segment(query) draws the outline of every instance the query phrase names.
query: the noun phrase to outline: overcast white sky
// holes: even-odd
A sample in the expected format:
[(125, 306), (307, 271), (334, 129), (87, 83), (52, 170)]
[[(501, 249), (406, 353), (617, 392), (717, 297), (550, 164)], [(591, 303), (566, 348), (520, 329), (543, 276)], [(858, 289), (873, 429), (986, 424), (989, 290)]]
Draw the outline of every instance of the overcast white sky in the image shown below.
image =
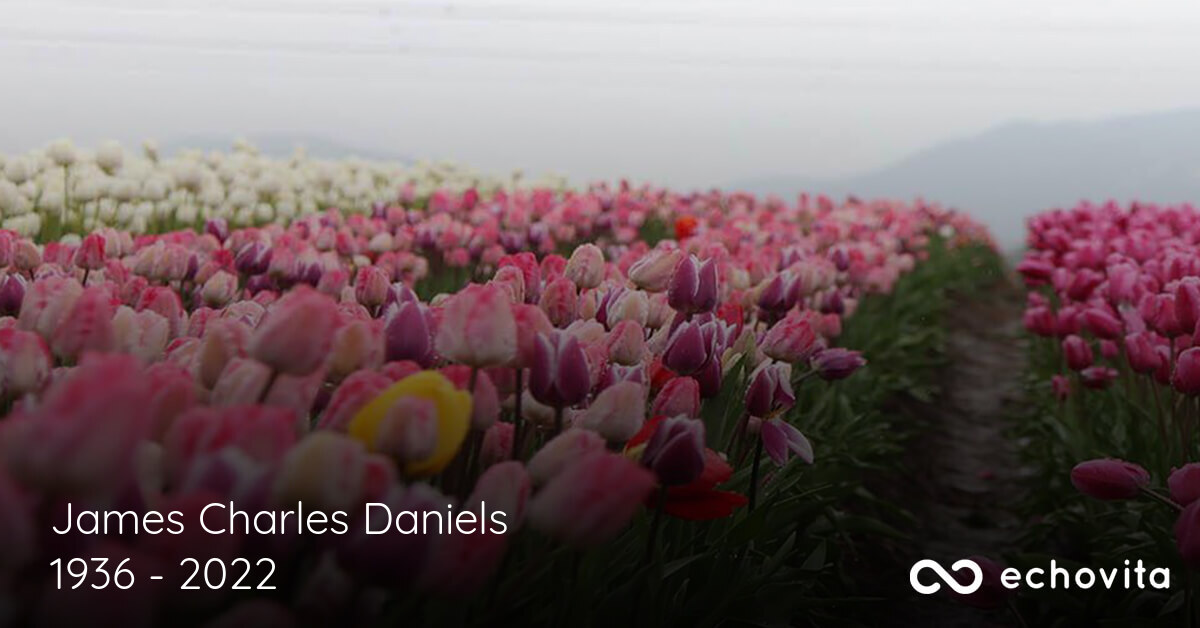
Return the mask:
[(681, 186), (711, 185), (777, 173), (832, 175), (881, 166), (921, 147), (1017, 118), (1082, 119), (1200, 105), (1200, 2), (1136, 0), (858, 0), (775, 2), (740, 0), (514, 0), (510, 1), (286, 0), (0, 0), (0, 149), (32, 147), (63, 135), (88, 144), (111, 137), (127, 142), (204, 134), (292, 133), (327, 136), (343, 142), (418, 157), (456, 158), (488, 170), (553, 170), (580, 179), (628, 176)]

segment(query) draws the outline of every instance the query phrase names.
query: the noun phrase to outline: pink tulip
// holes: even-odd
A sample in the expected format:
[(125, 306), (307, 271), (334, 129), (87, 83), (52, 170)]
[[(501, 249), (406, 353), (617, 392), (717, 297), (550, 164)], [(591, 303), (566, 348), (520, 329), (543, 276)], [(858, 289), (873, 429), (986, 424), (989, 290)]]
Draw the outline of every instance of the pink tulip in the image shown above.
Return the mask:
[(650, 410), (650, 416), (688, 416), (694, 418), (699, 418), (701, 409), (700, 390), (698, 382), (690, 377), (677, 377), (671, 379), (659, 392), (655, 398)]
[(109, 293), (101, 287), (95, 286), (84, 290), (51, 336), (51, 348), (56, 356), (69, 362), (77, 361), (87, 352), (107, 352), (116, 348), (116, 340), (113, 328), (113, 318), (115, 311), (115, 304)]
[(641, 289), (653, 293), (659, 293), (667, 290), (676, 267), (683, 257), (683, 253), (677, 249), (654, 249), (642, 257), (630, 267), (628, 274), (631, 281)]
[(564, 277), (572, 281), (581, 290), (593, 288), (599, 285), (604, 276), (605, 266), (604, 256), (600, 248), (593, 244), (587, 243), (576, 248), (569, 259), (564, 269)]
[(503, 290), (493, 285), (471, 284), (449, 299), (443, 311), (443, 317), (437, 331), (436, 346), (438, 353), (450, 360), (475, 367), (498, 366), (508, 364), (516, 357), (517, 343), (517, 329), (510, 305)]
[(1082, 382), (1085, 387), (1093, 389), (1104, 389), (1110, 386), (1116, 379), (1119, 375), (1118, 371), (1110, 367), (1098, 366), (1094, 366), (1083, 369), (1080, 373)]
[(588, 547), (598, 545), (611, 539), (627, 525), (655, 484), (654, 474), (621, 455), (602, 452), (586, 457), (570, 465), (538, 491), (530, 503), (528, 511), (528, 521), (532, 527), (569, 545), (577, 547)]
[(605, 440), (593, 431), (578, 429), (569, 429), (550, 440), (538, 450), (530, 460), (527, 468), (535, 484), (540, 485), (545, 484), (562, 473), (567, 467), (590, 455), (605, 451)]
[(1188, 463), (1172, 472), (1168, 478), (1168, 486), (1172, 500), (1182, 506), (1187, 506), (1200, 499), (1200, 463)]
[(218, 308), (225, 306), (236, 296), (238, 289), (238, 282), (237, 277), (230, 273), (223, 271), (217, 271), (204, 282), (201, 292), (201, 297), (205, 304), (211, 307)]
[(387, 297), (390, 286), (389, 278), (383, 270), (375, 266), (368, 266), (359, 269), (354, 280), (355, 296), (356, 300), (373, 312), (383, 305)]
[(1120, 338), (1123, 333), (1123, 326), (1120, 320), (1108, 312), (1104, 310), (1096, 308), (1090, 308), (1084, 312), (1083, 317), (1088, 329), (1096, 336), (1103, 339), (1113, 339)]
[(300, 286), (290, 292), (274, 305), (255, 331), (250, 343), (249, 354), (275, 372), (299, 376), (310, 374), (325, 363), (338, 322), (337, 308), (331, 300), (308, 287)]
[(91, 233), (84, 237), (82, 242), (75, 253), (73, 261), (77, 267), (86, 271), (92, 271), (104, 268), (105, 258), (105, 239), (100, 233)]
[(1093, 363), (1093, 353), (1089, 344), (1082, 338), (1076, 335), (1069, 335), (1062, 342), (1062, 349), (1065, 356), (1068, 367), (1073, 370), (1080, 371), (1089, 366)]
[(642, 363), (646, 353), (645, 342), (645, 331), (639, 323), (631, 320), (626, 320), (617, 324), (608, 335), (606, 347), (609, 358), (615, 363), (628, 366)]
[(1197, 321), (1200, 320), (1200, 277), (1184, 277), (1176, 286), (1174, 293), (1174, 310), (1176, 319), (1182, 333), (1191, 333), (1195, 330)]
[(49, 350), (42, 338), (34, 333), (12, 328), (0, 329), (0, 394), (19, 396), (40, 391), (49, 378), (52, 364)]
[(383, 364), (385, 347), (380, 321), (372, 319), (358, 319), (348, 321), (341, 325), (335, 333), (328, 360), (329, 376), (333, 381), (339, 381), (357, 370), (377, 368)]
[(499, 394), (496, 387), (487, 373), (481, 370), (474, 375), (474, 389), (471, 388), (472, 374), (472, 368), (461, 365), (453, 365), (439, 369), (457, 388), (470, 392), (472, 397), (471, 428), (482, 431), (492, 426), (499, 418), (501, 411)]
[(0, 422), (0, 458), (7, 460), (9, 472), (22, 484), (50, 493), (68, 495), (88, 495), (111, 489), (112, 478), (125, 477), (130, 472), (134, 450), (148, 432), (152, 418), (151, 390), (136, 359), (129, 356), (92, 355), (47, 388), (33, 414), (18, 413)]
[(1125, 351), (1131, 368), (1137, 373), (1152, 373), (1162, 365), (1162, 360), (1156, 349), (1157, 344), (1151, 332), (1144, 331), (1125, 336)]
[(822, 346), (822, 341), (813, 329), (811, 323), (803, 316), (793, 312), (768, 330), (761, 343), (760, 347), (767, 356), (779, 361), (793, 364), (805, 361)]
[(645, 419), (646, 393), (644, 386), (635, 382), (622, 381), (614, 384), (600, 392), (584, 412), (583, 416), (577, 424), (598, 433), (610, 443), (622, 443), (630, 439), (640, 430)]
[(773, 419), (764, 421), (761, 426), (760, 438), (762, 438), (764, 450), (776, 464), (782, 466), (786, 464), (791, 454), (795, 454), (808, 464), (812, 464), (814, 459), (813, 449), (809, 441), (799, 430), (783, 419)]
[(1170, 384), (1179, 392), (1189, 395), (1200, 395), (1200, 347), (1194, 347), (1184, 351), (1177, 356)]
[(538, 303), (539, 307), (544, 311), (548, 319), (555, 327), (564, 328), (576, 320), (578, 308), (578, 297), (576, 285), (566, 277), (560, 277), (551, 281), (542, 293)]
[(496, 422), (485, 431), (479, 454), (481, 466), (485, 469), (495, 464), (511, 458), (515, 428), (513, 423), (503, 422)]
[(1141, 489), (1149, 483), (1149, 472), (1135, 464), (1115, 459), (1096, 459), (1077, 464), (1071, 471), (1071, 481), (1077, 490), (1093, 498), (1105, 500), (1117, 500), (1137, 497)]

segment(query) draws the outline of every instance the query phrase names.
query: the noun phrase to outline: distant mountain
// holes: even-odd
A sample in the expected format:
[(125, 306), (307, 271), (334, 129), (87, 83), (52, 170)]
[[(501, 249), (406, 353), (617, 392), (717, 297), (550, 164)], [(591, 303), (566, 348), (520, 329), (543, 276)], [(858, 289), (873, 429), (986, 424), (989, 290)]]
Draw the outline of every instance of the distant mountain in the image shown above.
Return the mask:
[[(255, 134), (243, 136), (264, 154), (275, 157), (286, 157), (291, 155), (297, 147), (303, 147), (309, 156), (320, 159), (337, 159), (353, 157), (381, 161), (413, 162), (411, 158), (396, 153), (354, 146), (328, 137), (305, 135), (273, 134)], [(170, 154), (189, 149), (230, 151), (237, 136), (222, 137), (213, 135), (195, 135), (175, 139), (162, 143), (160, 147), (165, 153)]]
[(1080, 199), (1166, 202), (1200, 201), (1200, 108), (1085, 122), (1016, 122), (1000, 125), (974, 137), (942, 143), (920, 151), (892, 165), (853, 176), (829, 179), (781, 176), (741, 182), (734, 187), (756, 192), (790, 196), (800, 191), (821, 192), (839, 196), (850, 194), (868, 197), (924, 198), (966, 210), (987, 222), (1003, 245), (1012, 247), (1023, 241), (1024, 217), (1041, 210), (1072, 205)]

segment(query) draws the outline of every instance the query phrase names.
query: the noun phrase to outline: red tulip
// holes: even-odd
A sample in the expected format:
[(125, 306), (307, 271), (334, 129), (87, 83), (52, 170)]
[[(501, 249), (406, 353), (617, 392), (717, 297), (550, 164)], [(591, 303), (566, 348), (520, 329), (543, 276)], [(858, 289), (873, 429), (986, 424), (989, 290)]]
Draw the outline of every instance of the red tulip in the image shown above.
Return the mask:
[(1068, 367), (1073, 370), (1082, 370), (1093, 364), (1093, 353), (1089, 344), (1082, 338), (1076, 335), (1069, 335), (1061, 343)]
[(1177, 356), (1170, 384), (1178, 391), (1188, 395), (1200, 395), (1200, 347), (1193, 347), (1184, 351)]

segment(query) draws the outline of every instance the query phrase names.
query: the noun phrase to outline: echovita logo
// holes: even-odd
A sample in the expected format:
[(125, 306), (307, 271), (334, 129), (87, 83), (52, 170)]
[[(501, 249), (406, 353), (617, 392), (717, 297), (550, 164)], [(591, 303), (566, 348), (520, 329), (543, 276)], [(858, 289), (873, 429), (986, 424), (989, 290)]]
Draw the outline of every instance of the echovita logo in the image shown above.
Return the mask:
[[(1007, 589), (1016, 589), (1023, 585), (1033, 589), (1069, 589), (1073, 587), (1081, 589), (1090, 589), (1099, 584), (1108, 591), (1115, 588), (1134, 589), (1151, 588), (1161, 590), (1170, 588), (1170, 570), (1166, 568), (1147, 568), (1140, 559), (1133, 563), (1125, 559), (1123, 567), (1094, 569), (1086, 567), (1071, 570), (1058, 566), (1057, 561), (1051, 560), (1048, 568), (1035, 567), (1024, 571), (1011, 567), (1003, 569), (999, 575), (999, 584)], [(964, 584), (938, 562), (930, 559), (922, 559), (913, 564), (909, 574), (911, 587), (920, 594), (928, 595), (939, 591), (944, 584), (957, 593), (964, 595), (976, 592), (983, 584), (984, 576), (982, 568), (976, 561), (964, 558), (953, 563), (950, 568), (955, 572), (970, 572), (972, 579)], [(920, 580), (923, 571), (933, 571), (941, 581), (925, 584)]]

